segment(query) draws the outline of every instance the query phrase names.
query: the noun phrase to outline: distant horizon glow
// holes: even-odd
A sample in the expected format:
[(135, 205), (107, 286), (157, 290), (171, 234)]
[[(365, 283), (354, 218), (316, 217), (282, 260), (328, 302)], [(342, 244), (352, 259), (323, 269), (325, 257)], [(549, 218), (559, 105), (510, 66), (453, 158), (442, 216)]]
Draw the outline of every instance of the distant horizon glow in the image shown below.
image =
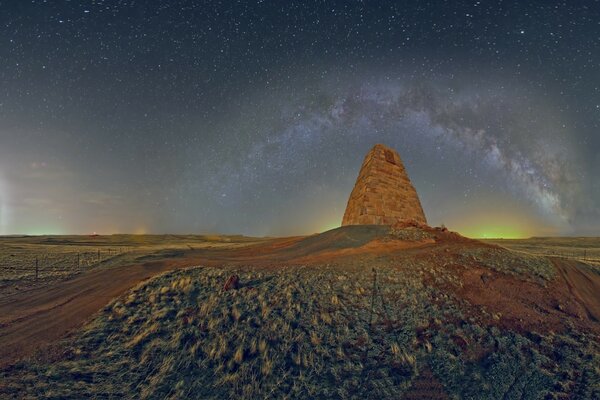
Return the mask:
[[(577, 235), (561, 235), (556, 232), (548, 231), (543, 231), (539, 234), (522, 226), (506, 224), (483, 224), (466, 227), (460, 227), (446, 226), (450, 230), (458, 233), (463, 236), (475, 239), (526, 239), (532, 237), (568, 237)], [(8, 234), (4, 233), (0, 234), (2, 236), (24, 235), (27, 236), (80, 236), (99, 235), (103, 236), (118, 235), (166, 235), (173, 234), (205, 236), (206, 235), (233, 236), (237, 235), (236, 233), (206, 232), (181, 232), (177, 233), (167, 232), (149, 232), (141, 228), (129, 231), (93, 231), (82, 233), (71, 233), (59, 230), (54, 230), (47, 228), (32, 228), (19, 233)], [(309, 231), (283, 236), (307, 236), (321, 233), (341, 227), (341, 222), (333, 223), (325, 225), (321, 229), (314, 231)], [(251, 237), (263, 237), (272, 235), (244, 235)]]
[(532, 235), (523, 233), (523, 232), (513, 228), (509, 226), (502, 227), (494, 226), (484, 226), (468, 231), (460, 232), (463, 236), (475, 239), (526, 239), (534, 235)]
[[(527, 239), (534, 237), (586, 237), (575, 235), (547, 235), (527, 234), (509, 227), (482, 226), (482, 227), (466, 231), (460, 231), (449, 229), (465, 237), (473, 239), (504, 239), (508, 240)], [(50, 231), (46, 231), (41, 229), (18, 233), (13, 233), (9, 234), (5, 233), (0, 234), (1, 237), (18, 236), (44, 237), (49, 236), (102, 236), (125, 235), (139, 236), (168, 235), (213, 236), (221, 236), (225, 237), (234, 236), (240, 236), (237, 234), (223, 234), (216, 232), (190, 233), (171, 233), (147, 232), (143, 233), (131, 232), (102, 232), (98, 233), (94, 232), (86, 233), (61, 233)], [(292, 235), (286, 235), (280, 237), (303, 236), (310, 236), (316, 234), (322, 233), (342, 227), (340, 226), (331, 226), (322, 231)], [(261, 235), (241, 235), (249, 237), (268, 237), (269, 235), (259, 236)]]
[(339, 224), (365, 154), (378, 142), (398, 150), (431, 226), (443, 225), (469, 236), (600, 236), (600, 86), (600, 54), (597, 50), (597, 11), (575, 2), (562, 4), (559, 10), (551, 4), (481, 2), (477, 7), (465, 2), (333, 2), (330, 7), (316, 7), (308, 2), (284, 2), (276, 7), (267, 2), (170, 2), (93, 2), (82, 8), (81, 2), (7, 2), (0, 27), (0, 75), (4, 80), (0, 97), (0, 234), (49, 233), (214, 233), (259, 236), (290, 236), (317, 233)]

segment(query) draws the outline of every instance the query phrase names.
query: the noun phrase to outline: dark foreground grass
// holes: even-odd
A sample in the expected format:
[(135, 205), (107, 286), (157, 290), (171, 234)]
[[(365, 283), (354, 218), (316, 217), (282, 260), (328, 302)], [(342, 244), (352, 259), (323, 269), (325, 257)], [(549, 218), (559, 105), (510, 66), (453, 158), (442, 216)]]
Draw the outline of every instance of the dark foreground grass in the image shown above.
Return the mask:
[[(398, 265), (388, 262), (340, 266), (294, 267), (263, 271), (240, 268), (194, 268), (168, 273), (138, 286), (103, 309), (97, 317), (67, 343), (65, 355), (55, 362), (24, 361), (1, 372), (0, 397), (11, 398), (248, 398), (339, 398), (376, 399), (401, 398), (425, 370), (431, 371), (449, 398), (482, 399), (600, 398), (599, 378), (600, 354), (597, 338), (575, 330), (560, 334), (532, 333), (526, 336), (485, 325), (477, 316), (462, 312), (468, 306), (447, 292), (424, 283), (424, 276), (434, 273), (441, 286), (456, 284), (453, 273), (427, 261), (412, 261)], [(239, 290), (221, 291), (224, 281), (233, 272), (240, 276), (242, 286)], [(540, 279), (552, 279), (546, 264), (540, 263), (534, 275)], [(465, 255), (485, 261), (487, 252)], [(373, 297), (374, 277), (372, 266), (377, 270), (377, 289)]]

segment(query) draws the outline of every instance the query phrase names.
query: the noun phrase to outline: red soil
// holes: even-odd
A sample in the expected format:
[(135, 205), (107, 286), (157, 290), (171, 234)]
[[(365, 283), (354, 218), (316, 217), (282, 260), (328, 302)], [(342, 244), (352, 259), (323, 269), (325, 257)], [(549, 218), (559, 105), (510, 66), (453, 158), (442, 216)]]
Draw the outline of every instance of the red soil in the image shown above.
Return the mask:
[[(373, 257), (387, 256), (391, 260), (409, 259), (413, 257), (452, 260), (464, 248), (473, 246), (486, 247), (490, 245), (466, 239), (448, 232), (435, 231), (436, 243), (426, 240), (415, 242), (381, 239), (386, 228), (347, 227), (316, 236), (276, 239), (240, 248), (190, 250), (168, 259), (120, 267), (94, 270), (67, 281), (15, 295), (0, 301), (0, 366), (8, 364), (21, 357), (30, 355), (38, 349), (44, 349), (80, 327), (111, 300), (142, 281), (165, 271), (192, 265), (216, 266), (221, 265), (242, 265), (256, 267), (269, 267), (294, 264), (315, 265), (352, 260), (364, 263)], [(522, 332), (539, 331), (559, 331), (566, 328), (567, 320), (600, 333), (600, 277), (581, 264), (570, 260), (552, 259), (559, 273), (557, 278), (546, 287), (486, 269), (474, 267), (459, 267), (455, 269), (463, 284), (462, 288), (447, 287), (473, 306), (474, 315), (484, 315), (476, 309), (483, 308), (497, 317), (489, 317), (491, 323)], [(414, 388), (418, 391), (430, 389)]]
[(482, 307), (493, 316), (489, 322), (521, 333), (534, 332), (546, 333), (564, 331), (570, 322), (600, 335), (600, 276), (592, 271), (585, 265), (574, 260), (553, 258), (552, 261), (558, 272), (558, 276), (546, 287), (508, 275), (502, 274), (483, 268), (464, 268), (460, 273), (463, 286), (456, 291), (459, 298), (464, 299), (476, 307)]

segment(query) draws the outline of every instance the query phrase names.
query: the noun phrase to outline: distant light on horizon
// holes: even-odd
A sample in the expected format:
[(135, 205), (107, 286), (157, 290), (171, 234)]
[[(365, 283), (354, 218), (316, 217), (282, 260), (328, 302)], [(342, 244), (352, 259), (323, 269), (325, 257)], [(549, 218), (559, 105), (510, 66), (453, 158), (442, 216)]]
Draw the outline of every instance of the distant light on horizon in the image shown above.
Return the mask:
[[(398, 7), (397, 2), (348, 2), (342, 7), (316, 7), (309, 2), (283, 2), (275, 7), (263, 2), (217, 2), (213, 7), (201, 2), (172, 0), (156, 6), (147, 2), (112, 2), (108, 13), (103, 2), (11, 2), (2, 3), (2, 23), (0, 114), (0, 233), (9, 234), (205, 233), (240, 234), (251, 236), (288, 236), (308, 234), (338, 227), (365, 153), (377, 142), (397, 150), (417, 191), (429, 223), (474, 236), (503, 236), (599, 234), (600, 218), (600, 152), (598, 82), (597, 22), (592, 12), (574, 2), (564, 3), (559, 14), (553, 5), (524, 2), (474, 8), (466, 2), (426, 2)], [(560, 37), (547, 33), (550, 26), (578, 26)]]
[(475, 239), (525, 239), (531, 237), (532, 235), (527, 234), (511, 227), (488, 227), (484, 226), (480, 228), (474, 228), (473, 230), (463, 231), (460, 233), (464, 236)]

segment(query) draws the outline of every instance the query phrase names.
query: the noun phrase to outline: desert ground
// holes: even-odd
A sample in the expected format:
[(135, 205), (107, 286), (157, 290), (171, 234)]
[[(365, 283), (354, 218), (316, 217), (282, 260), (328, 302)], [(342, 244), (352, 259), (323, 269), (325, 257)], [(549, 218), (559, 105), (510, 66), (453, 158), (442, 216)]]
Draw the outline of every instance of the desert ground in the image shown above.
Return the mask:
[(592, 237), (536, 237), (527, 239), (487, 239), (482, 241), (499, 245), (515, 251), (519, 251), (531, 254), (567, 258), (578, 260), (594, 266), (600, 267), (600, 238)]
[[(0, 237), (0, 397), (9, 398), (398, 398), (417, 399), (484, 398), (600, 399), (600, 276), (596, 265), (599, 252), (600, 239), (533, 239), (521, 241), (475, 241), (441, 229), (409, 227), (393, 229), (386, 226), (348, 226), (312, 236), (284, 238), (250, 238), (239, 236), (192, 236)], [(224, 284), (233, 275), (240, 277), (238, 286), (224, 291)]]

